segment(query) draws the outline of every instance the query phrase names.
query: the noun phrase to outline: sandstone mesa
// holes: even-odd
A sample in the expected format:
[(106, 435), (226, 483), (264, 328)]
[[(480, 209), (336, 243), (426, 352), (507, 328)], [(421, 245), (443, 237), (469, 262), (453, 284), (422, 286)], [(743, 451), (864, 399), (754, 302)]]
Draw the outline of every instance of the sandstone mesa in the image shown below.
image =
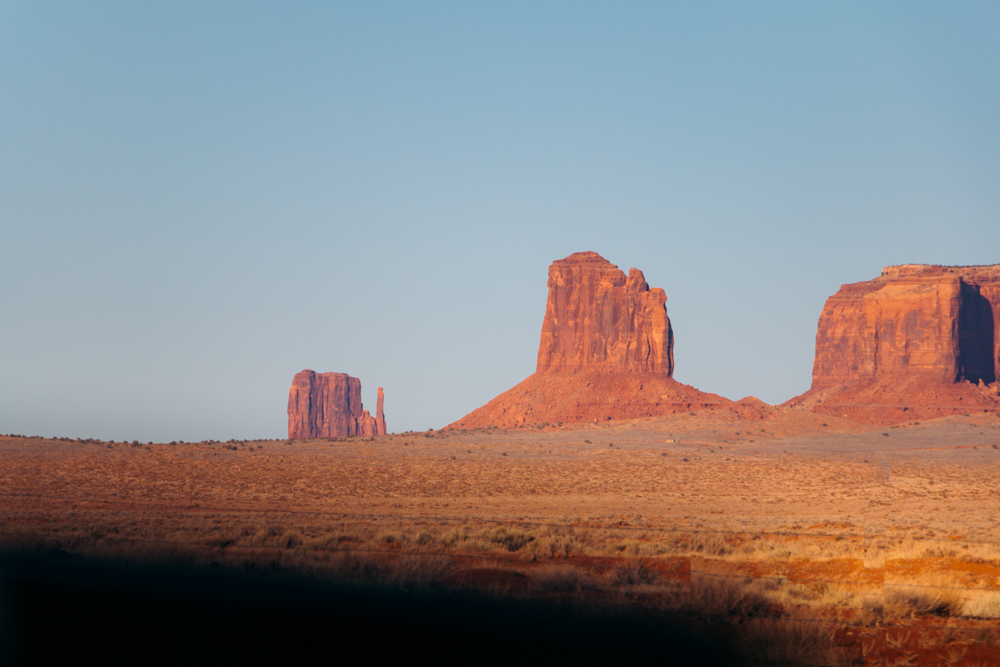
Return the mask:
[(662, 288), (650, 288), (640, 270), (631, 268), (628, 275), (595, 252), (581, 252), (553, 262), (549, 267), (548, 292), (535, 373), (513, 388), (451, 425), (455, 428), (516, 427), (528, 425), (602, 421), (656, 416), (682, 411), (735, 405), (729, 400), (674, 381), (673, 331), (666, 309), (667, 296)]
[(317, 373), (311, 370), (303, 370), (295, 375), (289, 392), (288, 409), (288, 439), (299, 439), (382, 435), (387, 433), (384, 412), (384, 390), (379, 386), (376, 413), (374, 417), (363, 407), (361, 399), (361, 383), (359, 379), (343, 373)]
[(867, 422), (886, 423), (1000, 409), (1000, 387), (997, 383), (1000, 364), (1000, 265), (973, 267), (946, 267), (930, 265), (889, 266), (875, 280), (845, 285), (827, 300), (819, 320), (811, 389), (787, 404)]

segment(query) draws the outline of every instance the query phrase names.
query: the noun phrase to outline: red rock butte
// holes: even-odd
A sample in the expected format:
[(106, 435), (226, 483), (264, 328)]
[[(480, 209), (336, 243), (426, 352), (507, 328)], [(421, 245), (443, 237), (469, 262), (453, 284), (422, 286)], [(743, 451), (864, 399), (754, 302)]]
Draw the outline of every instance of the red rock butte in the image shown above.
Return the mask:
[(668, 298), (662, 288), (649, 288), (641, 271), (632, 267), (627, 275), (595, 252), (580, 252), (550, 264), (548, 284), (549, 291), (538, 354), (536, 372), (562, 374), (594, 370), (613, 372), (634, 372), (673, 375), (673, 333), (665, 305)]
[(888, 266), (875, 280), (845, 285), (827, 300), (818, 323), (812, 385), (810, 390), (788, 404), (871, 423), (891, 423), (1000, 409), (1000, 387), (997, 383), (1000, 359), (1000, 266), (948, 267), (929, 265)]
[(384, 395), (382, 387), (378, 388), (377, 411), (374, 417), (363, 407), (361, 399), (361, 383), (359, 379), (342, 373), (317, 373), (311, 370), (303, 370), (294, 376), (289, 394), (288, 409), (288, 439), (300, 439), (381, 435), (387, 433), (384, 412)]
[(640, 270), (632, 268), (627, 275), (595, 252), (580, 252), (552, 263), (549, 268), (548, 293), (535, 374), (450, 426), (454, 428), (513, 427), (647, 417), (695, 409), (733, 405), (726, 399), (674, 381), (673, 332), (666, 308), (667, 297), (663, 289), (649, 287)]

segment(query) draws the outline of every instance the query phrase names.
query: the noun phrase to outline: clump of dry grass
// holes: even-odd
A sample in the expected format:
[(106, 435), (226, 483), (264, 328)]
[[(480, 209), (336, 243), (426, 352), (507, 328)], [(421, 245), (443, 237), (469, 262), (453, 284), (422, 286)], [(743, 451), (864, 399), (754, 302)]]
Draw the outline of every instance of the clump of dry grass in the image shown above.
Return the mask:
[[(465, 526), (453, 528), (442, 535), (439, 540), (443, 546), (456, 548), (466, 551), (492, 551), (497, 550), (511, 552), (517, 552), (536, 541), (536, 537), (533, 533), (517, 529), (513, 527), (501, 525), (483, 529), (475, 529), (469, 526)], [(427, 532), (422, 532), (418, 538), (419, 543), (425, 545), (432, 544), (435, 540), (434, 536)]]
[(447, 558), (438, 556), (411, 556), (397, 561), (392, 569), (391, 583), (397, 587), (414, 588), (430, 587), (436, 585), (454, 569), (454, 562)]
[(409, 538), (407, 534), (401, 531), (384, 531), (379, 533), (376, 538), (377, 541), (385, 545), (396, 545), (400, 546), (409, 543)]
[(530, 543), (528, 551), (533, 555), (552, 558), (568, 558), (572, 556), (589, 552), (588, 545), (579, 539), (575, 531), (554, 529), (549, 528)]
[(861, 595), (845, 586), (833, 585), (827, 582), (815, 582), (795, 583), (783, 577), (759, 577), (761, 578), (727, 579), (731, 588), (741, 588), (744, 596), (751, 597), (765, 601), (774, 610), (798, 608), (797, 614), (807, 613), (811, 617), (815, 616), (815, 612), (834, 609), (859, 609), (861, 605)]
[(678, 540), (675, 546), (676, 552), (692, 555), (698, 555), (732, 561), (763, 560), (786, 560), (800, 558), (806, 558), (812, 560), (861, 556), (856, 541), (840, 538), (831, 539), (827, 536), (819, 536), (815, 539), (808, 537), (800, 537), (796, 539), (786, 539), (767, 537), (758, 533), (746, 535), (731, 534), (727, 537), (723, 534), (703, 535), (687, 540)]
[(539, 590), (547, 592), (562, 593), (575, 592), (585, 590), (596, 590), (599, 586), (597, 579), (588, 573), (582, 572), (575, 567), (566, 565), (555, 565), (538, 568), (531, 574), (532, 578)]
[(951, 547), (941, 546), (925, 547), (922, 553), (923, 557), (958, 557), (958, 550)]
[(516, 552), (535, 540), (535, 536), (527, 532), (503, 526), (499, 526), (490, 530), (484, 531), (483, 536), (487, 541), (502, 547), (510, 552)]
[(283, 532), (278, 541), (279, 546), (289, 549), (293, 549), (301, 547), (303, 544), (303, 539), (301, 534), (297, 531), (293, 530)]
[(652, 541), (645, 541), (633, 539), (628, 539), (620, 541), (615, 541), (611, 543), (610, 548), (605, 547), (602, 551), (610, 555), (623, 555), (633, 557), (654, 557), (663, 555), (676, 553), (677, 549), (673, 546), (667, 543)]
[(608, 580), (611, 585), (616, 587), (645, 585), (654, 584), (659, 580), (659, 575), (654, 571), (647, 568), (641, 563), (637, 564), (628, 564), (619, 566), (612, 569), (608, 575)]
[(750, 618), (764, 614), (771, 605), (767, 598), (747, 586), (750, 581), (737, 580), (702, 576), (692, 577), (689, 602), (690, 610), (699, 617), (716, 620), (728, 617)]
[(848, 664), (847, 657), (842, 649), (836, 645), (834, 636), (837, 627), (829, 623), (783, 619), (752, 619), (743, 625), (739, 638), (738, 649), (743, 658), (753, 661), (779, 663), (839, 666)]
[(861, 616), (861, 621), (864, 626), (872, 627), (881, 625), (885, 616), (885, 602), (883, 596), (877, 595), (866, 595), (862, 597)]
[(956, 558), (968, 562), (995, 562), (1000, 561), (1000, 545), (994, 542), (997, 537), (989, 533), (983, 535), (984, 541), (971, 541), (967, 543), (957, 543), (951, 540), (934, 540), (926, 538), (906, 538), (889, 547), (887, 551), (887, 558), (901, 560), (920, 558)]
[(946, 588), (939, 588), (904, 586), (887, 586), (885, 597), (885, 615), (890, 618), (903, 618), (927, 615), (942, 617), (949, 617), (961, 615), (964, 605), (963, 597), (957, 591)]
[[(455, 568), (451, 559), (438, 556), (408, 555), (401, 558), (390, 558), (360, 555), (347, 552), (333, 554), (330, 561), (314, 571), (326, 580), (392, 589), (407, 590), (423, 589), (435, 587)], [(298, 570), (306, 569), (306, 563), (299, 563)]]
[(970, 591), (964, 605), (963, 612), (964, 615), (980, 618), (1000, 618), (1000, 592), (992, 591)]
[(359, 544), (367, 542), (368, 538), (366, 536), (352, 532), (340, 532), (338, 531), (325, 534), (319, 537), (306, 540), (304, 548), (308, 549), (323, 550), (337, 550), (349, 548), (351, 544)]
[(698, 534), (691, 538), (690, 543), (690, 552), (707, 556), (725, 556), (730, 555), (733, 551), (732, 547), (727, 543), (722, 534)]

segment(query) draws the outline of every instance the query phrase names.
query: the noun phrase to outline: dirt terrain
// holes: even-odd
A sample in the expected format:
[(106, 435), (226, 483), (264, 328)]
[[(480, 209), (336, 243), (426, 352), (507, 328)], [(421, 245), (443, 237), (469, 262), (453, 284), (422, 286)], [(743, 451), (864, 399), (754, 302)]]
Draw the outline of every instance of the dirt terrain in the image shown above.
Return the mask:
[(169, 558), (246, 569), (290, 570), (395, 586), (470, 589), (501, 598), (571, 597), (575, 604), (649, 609), (650, 613), (695, 617), (742, 631), (768, 621), (783, 623), (781, 646), (759, 649), (770, 659), (813, 664), (994, 664), (1000, 660), (1000, 497), (1000, 419), (988, 413), (875, 429), (837, 418), (784, 409), (772, 419), (747, 422), (726, 408), (595, 426), (428, 432), (336, 440), (138, 444), (0, 437), (0, 528), (6, 549), (46, 548), (95, 556), (145, 560)]

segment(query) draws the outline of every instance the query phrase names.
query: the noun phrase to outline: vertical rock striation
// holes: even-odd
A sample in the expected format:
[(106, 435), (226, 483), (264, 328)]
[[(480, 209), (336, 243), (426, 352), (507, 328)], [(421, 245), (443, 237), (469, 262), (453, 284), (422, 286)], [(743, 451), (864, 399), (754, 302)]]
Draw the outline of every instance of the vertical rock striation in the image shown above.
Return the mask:
[[(289, 394), (288, 409), (288, 439), (347, 437), (361, 435), (378, 435), (387, 433), (384, 418), (372, 417), (368, 411), (363, 409), (361, 398), (361, 384), (359, 379), (342, 373), (316, 373), (311, 370), (304, 370), (294, 376)], [(379, 387), (379, 415), (382, 407), (383, 393)]]
[(673, 374), (673, 333), (665, 306), (667, 298), (663, 288), (649, 288), (640, 269), (631, 268), (627, 277), (619, 268), (593, 252), (580, 252), (550, 264), (548, 284), (549, 291), (538, 354), (536, 373), (574, 373), (587, 370)]

